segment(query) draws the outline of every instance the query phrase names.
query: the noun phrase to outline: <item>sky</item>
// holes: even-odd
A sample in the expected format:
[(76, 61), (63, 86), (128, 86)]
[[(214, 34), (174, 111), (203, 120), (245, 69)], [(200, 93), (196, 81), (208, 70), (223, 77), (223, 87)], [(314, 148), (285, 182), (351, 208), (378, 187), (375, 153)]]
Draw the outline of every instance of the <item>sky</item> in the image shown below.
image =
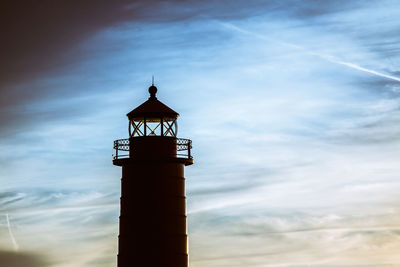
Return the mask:
[(0, 5), (0, 63), (0, 267), (110, 267), (116, 265), (121, 168), (112, 165), (112, 145), (114, 140), (128, 137), (128, 121), (125, 114), (149, 98), (147, 90), (154, 74), (158, 99), (180, 113), (178, 137), (192, 139), (195, 164), (184, 169), (186, 178), (190, 267), (284, 266), (398, 266), (400, 262), (400, 183), (399, 179), (400, 167), (400, 10), (398, 1), (293, 0), (137, 1), (104, 0), (58, 1), (42, 0), (38, 1), (3, 1)]

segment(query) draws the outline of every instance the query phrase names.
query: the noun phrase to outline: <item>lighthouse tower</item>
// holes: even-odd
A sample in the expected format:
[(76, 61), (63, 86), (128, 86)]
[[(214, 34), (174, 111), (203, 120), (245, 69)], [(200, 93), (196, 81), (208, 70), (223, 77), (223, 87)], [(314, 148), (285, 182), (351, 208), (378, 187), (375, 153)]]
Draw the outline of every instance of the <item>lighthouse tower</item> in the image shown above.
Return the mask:
[(179, 114), (158, 100), (156, 96), (157, 90), (153, 83), (149, 88), (150, 98), (127, 114), (129, 121), (129, 138), (114, 141), (113, 165), (122, 166), (119, 237), (118, 256), (118, 267), (188, 267), (188, 260), (185, 184), (184, 167), (193, 164), (191, 153), (192, 142), (188, 139), (177, 138), (177, 119)]

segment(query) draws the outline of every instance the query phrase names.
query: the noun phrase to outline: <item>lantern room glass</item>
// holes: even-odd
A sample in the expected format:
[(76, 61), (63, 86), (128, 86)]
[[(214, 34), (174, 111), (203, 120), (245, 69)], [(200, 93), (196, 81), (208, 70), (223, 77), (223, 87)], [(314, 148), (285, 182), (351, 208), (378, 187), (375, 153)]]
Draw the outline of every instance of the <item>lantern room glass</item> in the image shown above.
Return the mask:
[(173, 118), (163, 117), (162, 118), (156, 117), (144, 117), (140, 118), (132, 118), (129, 123), (129, 133), (130, 137), (149, 136), (164, 136), (177, 137), (177, 118)]

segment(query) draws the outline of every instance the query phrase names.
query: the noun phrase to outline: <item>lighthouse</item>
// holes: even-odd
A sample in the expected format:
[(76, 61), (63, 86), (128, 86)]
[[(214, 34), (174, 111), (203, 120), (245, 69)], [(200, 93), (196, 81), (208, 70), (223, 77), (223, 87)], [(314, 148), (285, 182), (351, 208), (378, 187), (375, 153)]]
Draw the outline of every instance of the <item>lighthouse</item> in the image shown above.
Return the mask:
[(149, 88), (150, 98), (127, 114), (129, 121), (129, 138), (114, 141), (113, 154), (113, 164), (122, 168), (118, 247), (118, 267), (188, 267), (188, 245), (184, 167), (194, 163), (191, 153), (192, 143), (190, 139), (177, 138), (177, 119), (179, 114), (157, 99), (157, 88), (152, 84)]

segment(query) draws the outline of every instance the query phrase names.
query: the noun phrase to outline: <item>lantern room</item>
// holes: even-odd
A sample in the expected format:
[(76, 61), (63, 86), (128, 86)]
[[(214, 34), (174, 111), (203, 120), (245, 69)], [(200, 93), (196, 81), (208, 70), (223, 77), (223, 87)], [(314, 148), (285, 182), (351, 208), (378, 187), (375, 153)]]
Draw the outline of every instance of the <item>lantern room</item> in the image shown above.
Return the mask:
[(148, 100), (127, 114), (129, 121), (129, 133), (130, 137), (151, 136), (164, 136), (177, 137), (177, 119), (179, 114), (167, 106), (157, 99), (156, 95), (157, 91), (157, 87), (154, 84), (149, 87), (150, 96)]
[(190, 139), (177, 138), (177, 119), (179, 114), (157, 99), (156, 94), (158, 89), (152, 84), (149, 88), (150, 98), (127, 114), (129, 121), (129, 139), (114, 140), (113, 153), (113, 161), (115, 165), (122, 166), (125, 161), (136, 159), (165, 159), (169, 158), (183, 160), (186, 166), (194, 163), (191, 154), (192, 143)]

